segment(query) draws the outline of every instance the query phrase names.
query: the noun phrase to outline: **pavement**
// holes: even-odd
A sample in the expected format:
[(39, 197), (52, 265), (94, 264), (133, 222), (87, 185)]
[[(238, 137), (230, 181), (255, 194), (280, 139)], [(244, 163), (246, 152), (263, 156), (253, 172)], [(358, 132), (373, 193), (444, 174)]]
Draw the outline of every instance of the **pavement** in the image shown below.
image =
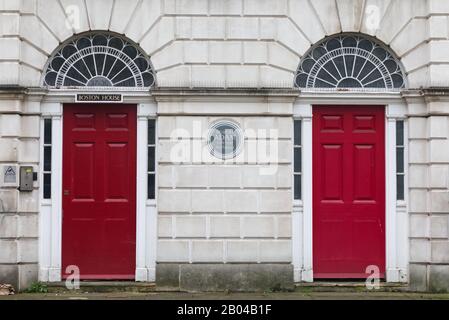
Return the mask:
[(117, 292), (95, 293), (79, 291), (56, 293), (23, 293), (6, 296), (0, 296), (0, 301), (7, 300), (449, 300), (449, 293), (443, 294), (400, 292), (284, 292), (262, 293), (197, 293), (175, 292), (148, 292), (144, 293), (138, 292)]

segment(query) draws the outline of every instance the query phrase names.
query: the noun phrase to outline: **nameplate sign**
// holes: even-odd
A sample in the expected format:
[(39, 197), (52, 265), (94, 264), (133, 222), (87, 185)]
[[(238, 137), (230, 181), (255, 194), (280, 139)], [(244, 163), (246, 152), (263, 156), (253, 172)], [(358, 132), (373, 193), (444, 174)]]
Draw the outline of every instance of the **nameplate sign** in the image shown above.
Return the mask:
[(123, 98), (122, 94), (76, 94), (76, 100), (74, 100), (78, 103), (121, 103), (123, 102)]

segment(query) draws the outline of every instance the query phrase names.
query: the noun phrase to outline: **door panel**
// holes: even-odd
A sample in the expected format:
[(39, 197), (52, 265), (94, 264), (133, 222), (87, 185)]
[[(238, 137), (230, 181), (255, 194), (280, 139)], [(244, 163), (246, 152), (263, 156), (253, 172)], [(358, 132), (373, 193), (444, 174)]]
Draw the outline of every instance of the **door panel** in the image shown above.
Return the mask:
[(365, 270), (368, 265), (377, 265), (383, 278), (385, 271), (385, 149), (384, 107), (372, 106), (315, 106), (313, 110), (313, 224), (313, 269), (315, 278), (366, 278)]
[(63, 156), (63, 219), (62, 242), (62, 263), (63, 279), (69, 275), (63, 273), (68, 265), (79, 266), (81, 279), (135, 279), (136, 197), (136, 105), (77, 105), (64, 105)]

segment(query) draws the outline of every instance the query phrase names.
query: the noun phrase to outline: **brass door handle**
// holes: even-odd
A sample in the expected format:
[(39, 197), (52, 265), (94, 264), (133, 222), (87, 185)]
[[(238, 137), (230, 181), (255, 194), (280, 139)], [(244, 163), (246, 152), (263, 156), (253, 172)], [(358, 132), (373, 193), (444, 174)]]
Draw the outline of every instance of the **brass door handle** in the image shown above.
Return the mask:
[(69, 196), (70, 195), (70, 191), (68, 190), (64, 190), (63, 195), (65, 196)]

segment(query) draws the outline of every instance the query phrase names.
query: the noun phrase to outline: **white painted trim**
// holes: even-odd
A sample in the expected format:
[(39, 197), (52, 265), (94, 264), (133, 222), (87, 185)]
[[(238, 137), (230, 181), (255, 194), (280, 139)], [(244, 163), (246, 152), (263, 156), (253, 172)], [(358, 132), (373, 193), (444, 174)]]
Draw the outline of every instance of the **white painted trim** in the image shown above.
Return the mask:
[(136, 200), (137, 209), (136, 226), (136, 281), (151, 282), (155, 282), (157, 239), (157, 214), (156, 201), (147, 200), (147, 161), (148, 137), (147, 133), (148, 127), (148, 119), (155, 118), (157, 107), (155, 104), (138, 104), (137, 109), (137, 177), (136, 181), (137, 185)]
[(385, 131), (385, 171), (386, 175), (385, 180), (385, 207), (386, 211), (385, 215), (386, 251), (386, 278), (387, 282), (398, 282), (397, 272), (395, 266), (397, 265), (396, 256), (397, 246), (395, 241), (390, 241), (395, 238), (396, 222), (395, 216), (396, 206), (396, 157), (396, 152), (395, 148), (396, 144), (396, 120), (388, 117), (388, 106), (385, 111), (386, 112)]
[(306, 104), (294, 105), (294, 119), (302, 120), (302, 202), (294, 202), (293, 206), (292, 221), (292, 244), (293, 252), (292, 261), (294, 269), (294, 281), (297, 282), (303, 281), (308, 282), (313, 282), (313, 236), (312, 232), (313, 228), (312, 203), (312, 187), (313, 183), (312, 166), (313, 162), (312, 155), (312, 105)]
[[(303, 160), (303, 174), (302, 178), (303, 188), (303, 195), (302, 206), (297, 202), (293, 203), (292, 224), (292, 262), (294, 269), (294, 282), (313, 282), (313, 229), (312, 184), (313, 180), (312, 173), (313, 154), (312, 149), (312, 127), (313, 105), (327, 104), (334, 105), (386, 105), (385, 124), (386, 197), (385, 219), (386, 223), (386, 282), (408, 282), (409, 249), (408, 238), (408, 186), (405, 182), (405, 201), (396, 202), (396, 119), (405, 120), (407, 112), (405, 103), (397, 96), (386, 97), (382, 96), (376, 99), (375, 95), (367, 97), (362, 95), (353, 94), (329, 96), (329, 94), (310, 94), (293, 105), (293, 118), (303, 120), (302, 144)], [(404, 137), (405, 141), (405, 159), (408, 159), (408, 133), (405, 125)], [(408, 173), (408, 164), (406, 164), (405, 181), (407, 181)]]
[(393, 103), (386, 106), (386, 205), (386, 241), (387, 245), (386, 250), (386, 282), (408, 282), (409, 246), (408, 239), (409, 227), (408, 211), (407, 207), (408, 201), (408, 163), (405, 164), (404, 189), (405, 191), (405, 201), (396, 201), (396, 120), (404, 120), (404, 142), (405, 148), (404, 155), (404, 159), (408, 159), (408, 133), (406, 117), (407, 112), (406, 105), (401, 103)]
[[(313, 133), (312, 130), (312, 116), (303, 119), (303, 136), (307, 138), (303, 140), (303, 151), (305, 156), (303, 176), (304, 184), (305, 187), (303, 193), (304, 200), (303, 203), (304, 207), (303, 220), (303, 235), (304, 233), (303, 247), (304, 255), (303, 268), (301, 280), (307, 282), (313, 281), (313, 212), (312, 208), (313, 200), (313, 163), (312, 140)], [(312, 110), (310, 110), (311, 114)]]
[(49, 232), (50, 236), (49, 243), (46, 243), (48, 252), (43, 253), (49, 255), (48, 276), (48, 281), (52, 282), (61, 281), (61, 252), (62, 230), (62, 148), (63, 144), (62, 121), (62, 115), (52, 115), (52, 155), (51, 160), (52, 164), (51, 179), (52, 188), (51, 189), (51, 207), (49, 217), (44, 221), (50, 224), (45, 227)]
[[(41, 121), (40, 150), (43, 150), (43, 139), (44, 133), (43, 118), (52, 118), (52, 152), (51, 163), (52, 167), (51, 174), (51, 199), (43, 199), (43, 192), (42, 183), (40, 183), (40, 202), (39, 225), (39, 271), (38, 280), (48, 282), (56, 282), (61, 281), (61, 262), (62, 222), (62, 160), (63, 134), (62, 103), (41, 103), (41, 110), (42, 116)], [(43, 165), (40, 165), (40, 181), (43, 182)], [(41, 151), (40, 163), (43, 163), (43, 156)]]
[[(50, 233), (51, 219), (50, 215), (51, 211), (51, 200), (43, 199), (43, 165), (41, 165), (39, 169), (39, 207), (40, 207), (38, 219), (39, 220), (38, 225), (39, 231), (38, 246), (39, 268), (38, 277), (40, 281), (48, 281), (49, 277), (50, 259), (50, 252), (51, 240)], [(42, 137), (39, 142), (39, 150), (43, 150), (44, 144), (44, 118), (40, 118), (40, 137)], [(39, 163), (43, 164), (43, 152), (40, 152), (40, 159)]]
[(147, 186), (146, 188), (147, 180), (146, 166), (147, 158), (147, 127), (148, 122), (146, 117), (138, 115), (137, 118), (137, 176), (136, 182), (137, 186), (136, 191), (136, 209), (137, 213), (136, 220), (136, 281), (148, 281), (148, 270), (146, 266), (145, 256), (146, 246), (145, 232), (146, 228), (146, 206), (145, 204), (146, 200)]
[[(42, 200), (42, 187), (40, 195), (39, 236), (39, 280), (46, 282), (56, 282), (61, 281), (62, 229), (62, 159), (63, 137), (63, 104), (59, 102), (51, 102), (51, 97), (48, 102), (41, 104), (42, 117), (47, 118), (52, 117), (52, 185), (51, 200)], [(137, 173), (136, 186), (136, 281), (155, 281), (157, 237), (157, 214), (156, 201), (147, 200), (147, 171), (146, 167), (147, 161), (147, 119), (156, 116), (157, 105), (151, 101), (149, 103), (137, 104)], [(43, 181), (43, 166), (40, 165), (40, 181)], [(135, 103), (133, 99), (125, 99), (124, 103)], [(41, 118), (41, 137), (43, 136), (43, 118)], [(41, 149), (43, 148), (43, 139), (41, 138)], [(42, 154), (40, 162), (43, 163)]]

